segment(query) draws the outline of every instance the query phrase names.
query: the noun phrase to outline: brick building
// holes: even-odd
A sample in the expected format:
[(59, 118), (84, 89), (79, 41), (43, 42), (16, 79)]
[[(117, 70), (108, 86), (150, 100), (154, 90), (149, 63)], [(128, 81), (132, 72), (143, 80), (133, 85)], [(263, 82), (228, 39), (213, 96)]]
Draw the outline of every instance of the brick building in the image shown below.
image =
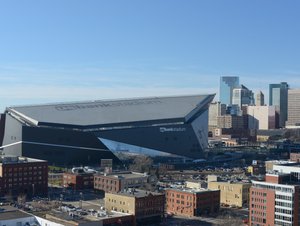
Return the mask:
[(127, 188), (137, 188), (147, 183), (149, 177), (148, 175), (143, 173), (129, 172), (122, 172), (118, 173), (114, 173), (101, 175), (102, 174), (95, 174), (94, 179), (94, 189), (99, 190), (106, 192), (115, 193), (119, 192)]
[(249, 219), (249, 225), (258, 225), (262, 226), (277, 225), (282, 225), (286, 226), (291, 225), (299, 225), (299, 215), (300, 211), (299, 204), (300, 186), (295, 184), (291, 184), (291, 180), (290, 174), (280, 174), (267, 174), (265, 182), (254, 181), (250, 190), (250, 196)]
[(63, 186), (65, 187), (69, 187), (76, 190), (89, 189), (93, 188), (94, 182), (94, 172), (85, 171), (84, 168), (80, 167), (78, 167), (72, 169), (72, 172), (65, 172), (63, 175)]
[(219, 211), (220, 205), (220, 190), (197, 190), (185, 188), (186, 189), (166, 189), (166, 208), (167, 212), (172, 214), (186, 216), (190, 217), (195, 216), (199, 216), (203, 214), (207, 214)]
[(143, 225), (148, 223), (152, 223), (151, 224), (160, 222), (163, 217), (164, 213), (164, 208), (165, 198), (164, 194), (135, 189), (130, 189), (117, 193), (105, 193), (105, 206), (108, 211), (114, 211), (132, 214), (134, 214), (137, 225)]
[(29, 196), (40, 195), (46, 195), (48, 191), (48, 165), (47, 161), (29, 158), (24, 157), (10, 156), (0, 156), (0, 191), (1, 195), (9, 194), (14, 195), (25, 194)]

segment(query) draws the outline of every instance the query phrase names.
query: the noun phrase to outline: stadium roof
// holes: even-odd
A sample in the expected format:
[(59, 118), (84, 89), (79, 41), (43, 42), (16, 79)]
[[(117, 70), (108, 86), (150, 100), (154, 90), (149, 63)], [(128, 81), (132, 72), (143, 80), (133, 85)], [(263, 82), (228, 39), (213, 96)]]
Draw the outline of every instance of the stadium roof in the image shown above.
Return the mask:
[(7, 107), (7, 111), (33, 125), (45, 125), (58, 124), (76, 126), (81, 126), (104, 125), (125, 123), (147, 121), (151, 121), (169, 119), (181, 119), (187, 121), (210, 103), (213, 99), (215, 95), (192, 95), (188, 96), (155, 97), (147, 98), (128, 99), (112, 100), (102, 100), (79, 102), (24, 106), (19, 106)]

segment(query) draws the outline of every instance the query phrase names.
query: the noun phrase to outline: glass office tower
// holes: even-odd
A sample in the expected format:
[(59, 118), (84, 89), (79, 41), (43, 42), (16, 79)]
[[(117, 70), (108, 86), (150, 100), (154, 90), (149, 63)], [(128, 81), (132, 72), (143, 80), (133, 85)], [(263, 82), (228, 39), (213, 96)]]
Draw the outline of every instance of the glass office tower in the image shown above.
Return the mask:
[(239, 85), (239, 77), (235, 76), (221, 76), (220, 79), (220, 95), (219, 99), (222, 104), (231, 105), (232, 103), (232, 94), (233, 88), (240, 86)]
[(289, 86), (286, 82), (282, 82), (279, 84), (270, 84), (269, 87), (269, 105), (272, 106), (277, 106), (279, 115), (278, 126), (279, 127), (284, 127), (287, 120), (288, 100), (288, 92)]
[(253, 92), (243, 85), (239, 86), (241, 87), (237, 87), (233, 89), (232, 93), (232, 103), (233, 105), (237, 105), (241, 108), (244, 105), (254, 105), (254, 101)]

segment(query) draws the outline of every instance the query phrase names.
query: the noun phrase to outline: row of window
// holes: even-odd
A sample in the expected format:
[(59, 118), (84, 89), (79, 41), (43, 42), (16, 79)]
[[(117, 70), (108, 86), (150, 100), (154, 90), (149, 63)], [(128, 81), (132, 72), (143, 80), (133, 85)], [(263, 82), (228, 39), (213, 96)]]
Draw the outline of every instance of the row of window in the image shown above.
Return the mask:
[[(192, 200), (192, 196), (176, 194), (176, 198), (177, 198), (186, 199), (184, 198)], [(171, 192), (167, 192), (166, 195), (168, 196), (175, 197), (175, 194)]]
[(266, 206), (261, 205), (251, 204), (252, 209), (253, 208), (258, 209), (266, 210)]
[[(32, 186), (32, 183), (29, 183), (26, 182), (22, 183), (12, 183), (6, 184), (2, 187), (6, 188), (10, 188), (20, 186), (18, 187), (25, 186)], [(47, 182), (43, 182), (39, 181), (40, 182), (36, 182), (35, 184), (39, 184), (39, 185), (43, 184), (47, 184)]]
[(277, 195), (276, 193), (275, 198), (276, 199), (278, 199), (292, 201), (293, 199), (293, 197), (291, 196), (281, 195)]
[(21, 172), (17, 173), (5, 173), (4, 175), (7, 177), (19, 176), (20, 177), (24, 175), (24, 176), (31, 175), (42, 175), (42, 173), (40, 170), (39, 172), (33, 171), (35, 172), (28, 171), (30, 172), (26, 172), (20, 173)]
[(275, 215), (275, 219), (277, 219), (291, 222), (292, 221), (292, 217), (290, 217), (279, 215)]
[(260, 196), (263, 197), (261, 196), (265, 197), (268, 195), (264, 192), (254, 191), (252, 191), (252, 195)]
[(37, 176), (39, 177), (27, 177), (29, 178), (25, 177), (21, 177), (12, 179), (12, 178), (7, 179), (3, 180), (7, 183), (8, 182), (16, 181), (14, 182), (19, 181), (28, 181), (26, 180), (30, 181), (41, 180), (44, 178), (41, 176)]
[(264, 184), (253, 183), (252, 187), (261, 189), (274, 190), (287, 193), (289, 194), (290, 193), (294, 193), (294, 188), (282, 187), (278, 184), (274, 185)]
[(259, 211), (253, 210), (251, 211), (251, 215), (259, 216), (264, 217), (266, 216), (266, 212)]
[(275, 225), (288, 226), (292, 226), (293, 224), (294, 223), (289, 223), (278, 221), (275, 220)]
[(115, 187), (110, 186), (101, 184), (96, 184), (95, 182), (94, 186), (95, 188), (110, 191), (114, 191), (112, 190), (117, 191), (117, 188)]
[(6, 171), (10, 172), (15, 171), (13, 172), (22, 171), (34, 170), (41, 169), (46, 169), (47, 167), (45, 164), (44, 166), (40, 166), (26, 167), (11, 167), (3, 168), (3, 171), (6, 172)]
[(266, 199), (257, 198), (253, 198), (252, 196), (251, 201), (253, 202), (266, 203)]
[(278, 206), (287, 207), (292, 208), (293, 206), (293, 204), (291, 203), (276, 201), (275, 200), (275, 205)]
[(275, 212), (278, 213), (289, 214), (289, 215), (293, 214), (293, 211), (291, 210), (276, 208), (275, 207)]
[(106, 184), (110, 183), (111, 184), (115, 184), (118, 182), (115, 180), (110, 180), (97, 177), (94, 177), (94, 180), (95, 182), (98, 181), (100, 182), (101, 180), (103, 184), (104, 183), (106, 182)]

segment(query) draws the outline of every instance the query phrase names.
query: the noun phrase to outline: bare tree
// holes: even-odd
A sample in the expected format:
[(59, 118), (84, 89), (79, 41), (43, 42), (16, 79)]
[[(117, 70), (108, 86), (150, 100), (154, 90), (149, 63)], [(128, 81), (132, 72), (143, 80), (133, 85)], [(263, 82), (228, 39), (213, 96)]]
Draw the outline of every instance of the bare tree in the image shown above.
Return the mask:
[(132, 163), (129, 167), (129, 169), (133, 171), (144, 172), (149, 172), (151, 167), (152, 167), (153, 161), (149, 156), (138, 155), (140, 156), (136, 156), (133, 161), (133, 165)]

